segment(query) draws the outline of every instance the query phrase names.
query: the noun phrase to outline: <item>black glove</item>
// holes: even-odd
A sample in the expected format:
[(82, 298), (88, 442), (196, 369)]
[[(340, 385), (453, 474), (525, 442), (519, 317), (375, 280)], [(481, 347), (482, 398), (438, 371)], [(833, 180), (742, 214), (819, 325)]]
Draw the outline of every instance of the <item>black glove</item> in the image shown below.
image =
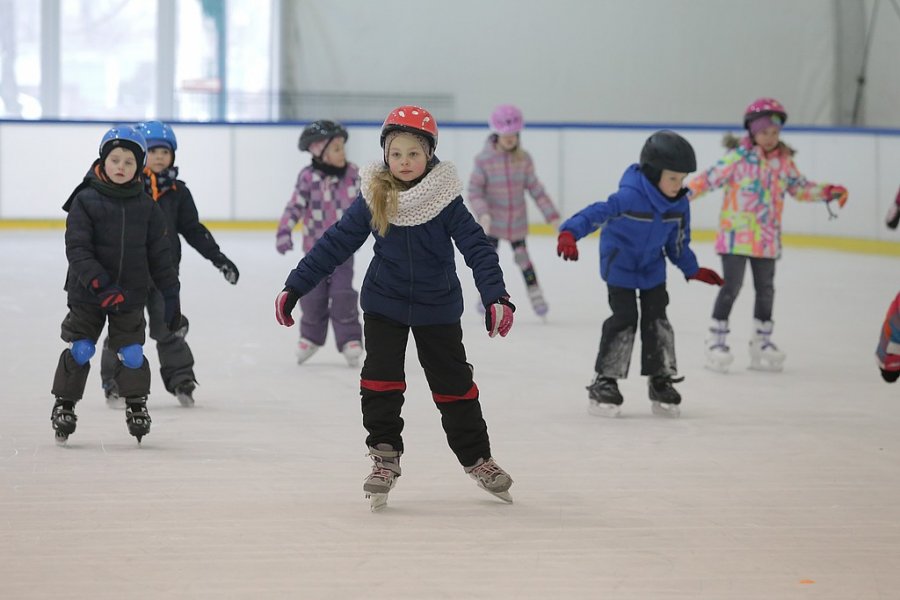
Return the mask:
[(232, 284), (236, 284), (239, 278), (239, 271), (235, 264), (222, 253), (220, 252), (219, 254), (212, 258), (212, 262), (216, 268), (218, 268), (223, 274), (226, 280), (227, 281)]
[(90, 288), (97, 297), (101, 307), (105, 310), (111, 310), (125, 302), (125, 293), (123, 289), (117, 285), (110, 285), (108, 276), (105, 273), (100, 276), (94, 278), (90, 283)]
[(169, 330), (174, 332), (179, 330), (183, 326), (180, 305), (180, 284), (161, 291), (164, 301), (164, 319)]

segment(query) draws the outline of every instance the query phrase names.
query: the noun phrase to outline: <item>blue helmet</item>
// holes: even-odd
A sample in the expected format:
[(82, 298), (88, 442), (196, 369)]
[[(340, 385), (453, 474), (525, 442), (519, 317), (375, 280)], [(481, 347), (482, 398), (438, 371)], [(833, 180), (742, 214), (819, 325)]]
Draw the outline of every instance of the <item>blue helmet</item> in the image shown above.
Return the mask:
[(177, 139), (171, 127), (165, 123), (158, 121), (147, 121), (136, 124), (135, 128), (142, 133), (146, 140), (148, 149), (163, 146), (167, 147), (174, 152), (177, 148)]
[(124, 147), (130, 150), (135, 154), (136, 162), (143, 168), (146, 164), (147, 143), (143, 135), (137, 130), (131, 126), (125, 125), (120, 126), (116, 126), (108, 130), (101, 139), (99, 150), (101, 160), (105, 160), (106, 156), (117, 147)]

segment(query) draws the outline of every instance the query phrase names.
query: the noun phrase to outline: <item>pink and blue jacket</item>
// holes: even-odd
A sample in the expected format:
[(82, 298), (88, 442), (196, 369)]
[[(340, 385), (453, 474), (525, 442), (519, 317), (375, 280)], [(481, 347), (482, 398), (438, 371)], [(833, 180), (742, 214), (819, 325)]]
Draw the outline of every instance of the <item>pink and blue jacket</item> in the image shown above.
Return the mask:
[(731, 151), (705, 172), (692, 179), (688, 185), (691, 199), (695, 200), (707, 192), (724, 187), (725, 193), (719, 219), (719, 226), (715, 246), (716, 253), (765, 258), (779, 258), (781, 254), (782, 214), (786, 192), (801, 202), (826, 201), (824, 188), (829, 184), (820, 184), (808, 181), (798, 170), (793, 160), (793, 152), (783, 143), (767, 156), (760, 147), (752, 144), (748, 137), (744, 137), (737, 148)]
[(536, 175), (532, 158), (527, 152), (510, 153), (497, 148), (495, 144), (496, 136), (492, 135), (488, 139), (481, 153), (477, 155), (468, 188), (468, 200), (473, 211), (478, 218), (486, 214), (491, 216), (490, 236), (511, 241), (525, 240), (528, 231), (527, 208), (524, 194), (527, 189), (548, 223), (559, 219), (558, 211)]

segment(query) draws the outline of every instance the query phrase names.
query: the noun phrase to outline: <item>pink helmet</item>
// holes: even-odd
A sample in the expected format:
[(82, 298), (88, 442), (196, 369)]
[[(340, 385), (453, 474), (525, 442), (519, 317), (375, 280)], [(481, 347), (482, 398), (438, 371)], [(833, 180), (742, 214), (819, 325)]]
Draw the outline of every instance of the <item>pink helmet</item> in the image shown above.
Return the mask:
[(490, 126), (492, 131), (498, 134), (512, 134), (520, 132), (524, 126), (523, 118), (521, 110), (516, 106), (509, 104), (504, 104), (496, 107), (492, 113), (490, 119)]
[(787, 112), (783, 105), (777, 100), (773, 98), (759, 98), (750, 104), (745, 111), (744, 118), (744, 124), (745, 128), (749, 128), (749, 124), (754, 120), (761, 117), (777, 115), (781, 120), (781, 124), (785, 123), (787, 119)]

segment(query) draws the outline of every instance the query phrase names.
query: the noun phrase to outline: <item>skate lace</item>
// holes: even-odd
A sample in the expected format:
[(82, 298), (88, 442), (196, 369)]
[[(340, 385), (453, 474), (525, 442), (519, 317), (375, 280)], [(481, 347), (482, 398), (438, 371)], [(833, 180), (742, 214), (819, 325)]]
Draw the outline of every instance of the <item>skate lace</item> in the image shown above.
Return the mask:
[(393, 471), (380, 465), (380, 463), (374, 466), (368, 478), (370, 480), (378, 480), (385, 483), (389, 483), (396, 475)]
[(506, 476), (506, 473), (492, 460), (484, 462), (471, 470), (470, 473), (483, 480), (489, 482), (493, 482), (502, 476)]

